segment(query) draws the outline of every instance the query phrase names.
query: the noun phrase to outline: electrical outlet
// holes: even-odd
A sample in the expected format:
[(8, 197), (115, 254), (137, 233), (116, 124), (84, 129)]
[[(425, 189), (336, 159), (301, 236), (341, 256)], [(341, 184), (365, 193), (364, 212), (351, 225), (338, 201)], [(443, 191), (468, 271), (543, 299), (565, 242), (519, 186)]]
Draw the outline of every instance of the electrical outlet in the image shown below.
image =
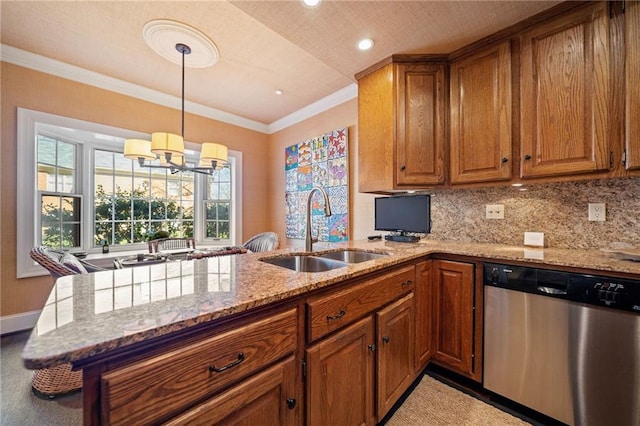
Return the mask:
[(588, 221), (606, 221), (606, 203), (588, 203)]
[(486, 205), (486, 219), (504, 219), (504, 205)]
[(524, 245), (527, 246), (531, 246), (544, 247), (544, 233), (542, 232), (525, 232), (524, 235)]

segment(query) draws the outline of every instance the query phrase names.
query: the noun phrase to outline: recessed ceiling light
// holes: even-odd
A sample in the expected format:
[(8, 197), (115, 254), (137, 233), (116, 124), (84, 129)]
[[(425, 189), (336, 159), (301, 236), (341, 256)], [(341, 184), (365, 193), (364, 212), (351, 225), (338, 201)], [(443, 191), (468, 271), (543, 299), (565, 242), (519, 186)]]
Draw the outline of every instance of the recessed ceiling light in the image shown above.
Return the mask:
[(303, 4), (309, 7), (318, 7), (322, 0), (302, 0)]
[(358, 48), (361, 50), (368, 50), (372, 48), (374, 44), (373, 40), (368, 38), (367, 38), (360, 40), (358, 43)]
[(283, 91), (279, 89), (276, 89), (275, 92), (277, 95), (282, 95), (283, 93)]

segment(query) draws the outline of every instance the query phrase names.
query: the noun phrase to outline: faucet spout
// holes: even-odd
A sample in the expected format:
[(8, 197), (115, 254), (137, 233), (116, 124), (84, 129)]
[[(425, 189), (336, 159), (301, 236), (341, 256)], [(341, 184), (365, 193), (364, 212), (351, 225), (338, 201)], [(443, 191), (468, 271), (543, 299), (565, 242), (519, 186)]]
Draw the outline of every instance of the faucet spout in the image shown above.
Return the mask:
[(318, 237), (314, 238), (312, 235), (311, 220), (311, 202), (314, 192), (318, 191), (323, 195), (324, 201), (324, 212), (327, 217), (332, 215), (330, 204), (329, 197), (326, 191), (321, 187), (313, 187), (309, 193), (307, 201), (306, 220), (305, 250), (305, 251), (310, 252), (313, 250), (313, 243), (318, 241)]

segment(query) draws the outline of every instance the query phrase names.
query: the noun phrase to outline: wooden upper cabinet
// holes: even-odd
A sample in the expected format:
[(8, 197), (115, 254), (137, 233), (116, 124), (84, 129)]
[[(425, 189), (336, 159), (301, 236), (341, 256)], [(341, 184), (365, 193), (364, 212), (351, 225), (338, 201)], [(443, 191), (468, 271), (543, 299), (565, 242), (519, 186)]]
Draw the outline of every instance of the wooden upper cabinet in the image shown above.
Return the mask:
[(627, 169), (640, 169), (640, 2), (635, 1), (626, 2), (625, 18), (625, 41), (626, 45), (625, 66), (626, 93), (625, 118), (625, 144), (626, 160), (625, 164)]
[(522, 36), (521, 59), (521, 177), (532, 177), (576, 174), (607, 170), (610, 162), (609, 138), (611, 125), (610, 112), (611, 77), (610, 70), (609, 16), (607, 2), (597, 2), (561, 17), (541, 23), (524, 32)]
[(358, 146), (359, 190), (363, 192), (382, 192), (392, 190), (431, 186), (444, 183), (445, 179), (444, 161), (445, 157), (445, 117), (446, 63), (406, 62), (392, 62), (368, 73), (358, 75), (358, 121), (359, 129)]
[(396, 160), (397, 186), (410, 185), (414, 186), (435, 185), (443, 183), (445, 178), (444, 163), (445, 135), (445, 104), (444, 100), (445, 80), (445, 65), (415, 64), (397, 64), (396, 69), (397, 99)]
[(358, 183), (360, 192), (375, 192), (393, 188), (394, 184), (395, 156), (394, 151), (395, 129), (393, 73), (394, 65), (391, 63), (379, 69), (366, 75), (358, 80)]
[(512, 128), (511, 53), (510, 42), (506, 41), (498, 45), (481, 51), (452, 63), (450, 74), (450, 127), (450, 168), (451, 184), (507, 180), (511, 179), (512, 161)]

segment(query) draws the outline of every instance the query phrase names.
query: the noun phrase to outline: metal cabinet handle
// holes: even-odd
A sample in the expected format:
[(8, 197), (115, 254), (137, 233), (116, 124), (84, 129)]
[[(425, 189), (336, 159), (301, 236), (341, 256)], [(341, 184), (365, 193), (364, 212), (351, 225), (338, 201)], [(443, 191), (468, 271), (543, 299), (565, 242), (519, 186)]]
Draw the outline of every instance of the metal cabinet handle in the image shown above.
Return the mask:
[(531, 155), (528, 154), (524, 156), (525, 161), (526, 160), (530, 160), (532, 158)]
[(375, 344), (374, 344), (369, 344), (368, 347), (369, 350), (373, 352), (374, 350), (375, 352), (376, 346)]
[(335, 320), (340, 318), (344, 316), (347, 313), (343, 310), (339, 310), (341, 311), (337, 314), (332, 316), (326, 316), (327, 320), (328, 321)]
[(236, 360), (222, 367), (218, 368), (217, 368), (213, 365), (209, 366), (209, 371), (212, 372), (220, 373), (233, 367), (243, 362), (245, 358), (244, 353), (240, 352), (238, 355)]
[(401, 286), (410, 286), (414, 283), (413, 282), (412, 280), (407, 280), (409, 281), (403, 282), (402, 281)]
[(288, 408), (290, 409), (294, 409), (296, 405), (296, 399), (290, 397), (286, 399), (286, 403)]
[(502, 163), (507, 163), (509, 161), (507, 157), (503, 157), (501, 160)]
[(389, 343), (389, 339), (390, 340), (389, 336), (384, 336), (383, 335), (382, 340), (385, 343)]
[(404, 171), (406, 168), (405, 164), (404, 166), (403, 164), (400, 168), (401, 171)]

